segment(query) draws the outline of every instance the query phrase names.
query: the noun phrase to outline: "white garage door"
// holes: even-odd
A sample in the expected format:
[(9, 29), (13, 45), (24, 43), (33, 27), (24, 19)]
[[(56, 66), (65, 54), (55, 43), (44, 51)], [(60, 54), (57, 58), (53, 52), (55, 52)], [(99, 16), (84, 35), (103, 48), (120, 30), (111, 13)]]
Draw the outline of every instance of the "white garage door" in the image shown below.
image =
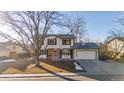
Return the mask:
[(81, 51), (77, 51), (77, 59), (96, 59), (96, 51), (89, 51), (79, 50)]

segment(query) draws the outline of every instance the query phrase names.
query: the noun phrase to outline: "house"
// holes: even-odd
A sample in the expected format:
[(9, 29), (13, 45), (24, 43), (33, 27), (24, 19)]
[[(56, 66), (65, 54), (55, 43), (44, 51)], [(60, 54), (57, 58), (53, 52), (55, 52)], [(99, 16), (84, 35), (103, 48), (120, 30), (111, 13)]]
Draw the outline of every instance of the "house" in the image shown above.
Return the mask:
[(22, 48), (15, 44), (10, 42), (0, 42), (0, 56), (5, 56), (9, 57), (10, 52), (23, 53), (25, 52)]
[(76, 43), (76, 37), (74, 35), (66, 34), (65, 35), (59, 34), (50, 34), (48, 35), (47, 35), (44, 41), (43, 45), (41, 49), (43, 51), (40, 57), (44, 58), (61, 59), (98, 59), (98, 48), (97, 44), (93, 43)]
[(124, 37), (115, 37), (111, 38), (106, 42), (107, 46), (107, 50), (113, 52), (120, 52), (120, 55), (117, 56), (119, 56), (124, 54)]

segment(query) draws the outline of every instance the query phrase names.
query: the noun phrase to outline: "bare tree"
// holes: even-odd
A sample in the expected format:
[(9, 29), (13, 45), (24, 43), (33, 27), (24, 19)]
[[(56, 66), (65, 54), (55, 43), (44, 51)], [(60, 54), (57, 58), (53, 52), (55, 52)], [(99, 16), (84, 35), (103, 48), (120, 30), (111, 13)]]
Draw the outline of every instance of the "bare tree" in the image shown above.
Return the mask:
[(124, 41), (120, 42), (120, 40), (116, 39), (115, 39), (111, 42), (115, 45), (112, 45), (108, 46), (108, 51), (112, 52), (111, 53), (112, 58), (115, 59), (120, 55), (124, 48)]
[(78, 42), (80, 42), (83, 37), (85, 36), (86, 32), (86, 22), (84, 18), (80, 18), (76, 17), (78, 18), (69, 17), (65, 17), (61, 25), (62, 25), (64, 29), (66, 32), (66, 34), (72, 34), (76, 37)]
[(112, 29), (108, 34), (108, 38), (117, 37), (124, 37), (124, 31), (120, 29)]
[[(110, 50), (114, 50), (111, 52), (111, 54), (113, 58), (114, 59), (115, 59), (119, 56), (121, 52), (124, 48), (124, 40), (123, 42), (124, 38), (124, 12), (120, 12), (120, 17), (113, 21), (116, 23), (120, 25), (119, 28), (112, 29), (108, 34), (107, 40), (110, 41), (111, 39), (118, 38), (114, 40), (113, 43), (114, 46), (109, 46)], [(121, 39), (123, 43), (122, 44), (118, 44), (121, 42), (117, 39)]]
[(45, 38), (47, 34), (50, 30), (52, 26), (57, 24), (59, 21), (59, 14), (60, 13), (51, 11), (52, 12), (46, 11), (18, 11), (14, 11), (10, 12), (1, 12), (1, 16), (3, 17), (5, 24), (6, 25), (7, 25), (11, 28), (10, 31), (17, 37), (14, 37), (10, 34), (3, 32), (5, 31), (0, 31), (0, 35), (6, 39), (13, 42), (17, 44), (21, 47), (31, 55), (34, 57), (36, 66), (39, 66), (39, 56), (41, 51), (40, 51), (43, 44)]
[[(120, 55), (124, 48), (124, 35), (123, 31), (118, 29), (113, 29), (115, 30), (111, 30), (109, 33), (109, 35), (107, 39), (109, 41), (113, 41), (111, 46), (108, 47), (111, 52), (111, 55), (113, 59), (115, 59)], [(120, 41), (121, 41), (121, 42), (120, 43)]]

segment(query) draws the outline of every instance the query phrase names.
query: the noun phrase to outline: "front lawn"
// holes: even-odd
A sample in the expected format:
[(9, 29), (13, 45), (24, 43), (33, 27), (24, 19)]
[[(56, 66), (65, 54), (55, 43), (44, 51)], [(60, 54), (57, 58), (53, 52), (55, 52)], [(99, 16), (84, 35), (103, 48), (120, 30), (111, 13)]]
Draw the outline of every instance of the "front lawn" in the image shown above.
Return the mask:
[[(44, 73), (48, 73), (48, 71), (54, 72), (57, 73), (61, 72), (62, 74), (63, 72), (66, 73), (70, 71), (64, 70), (64, 69), (54, 65), (42, 62), (40, 63), (42, 68), (35, 67), (35, 64), (32, 63), (27, 65), (26, 62), (25, 64), (23, 62), (23, 66), (21, 63), (16, 64), (11, 66), (9, 62), (8, 66), (9, 64), (10, 66), (7, 67), (6, 65), (6, 68), (2, 69), (1, 67), (0, 70), (0, 74), (37, 74)], [(26, 64), (26, 66), (24, 65)], [(42, 69), (43, 68), (45, 69)]]

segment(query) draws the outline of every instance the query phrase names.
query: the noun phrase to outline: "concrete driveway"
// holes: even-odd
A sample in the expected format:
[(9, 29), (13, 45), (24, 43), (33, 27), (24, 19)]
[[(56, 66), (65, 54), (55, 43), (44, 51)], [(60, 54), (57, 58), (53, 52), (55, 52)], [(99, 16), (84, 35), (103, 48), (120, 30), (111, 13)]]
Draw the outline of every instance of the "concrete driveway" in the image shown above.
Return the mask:
[(111, 76), (113, 75), (114, 76), (124, 76), (124, 64), (119, 63), (115, 62), (111, 62), (110, 64), (110, 62), (106, 62), (97, 60), (80, 60), (78, 61), (81, 65), (82, 66), (86, 69), (86, 72), (78, 72), (78, 74), (85, 75), (98, 75), (96, 76), (101, 75), (99, 76), (103, 75), (106, 76), (104, 75), (109, 76), (107, 75)]

